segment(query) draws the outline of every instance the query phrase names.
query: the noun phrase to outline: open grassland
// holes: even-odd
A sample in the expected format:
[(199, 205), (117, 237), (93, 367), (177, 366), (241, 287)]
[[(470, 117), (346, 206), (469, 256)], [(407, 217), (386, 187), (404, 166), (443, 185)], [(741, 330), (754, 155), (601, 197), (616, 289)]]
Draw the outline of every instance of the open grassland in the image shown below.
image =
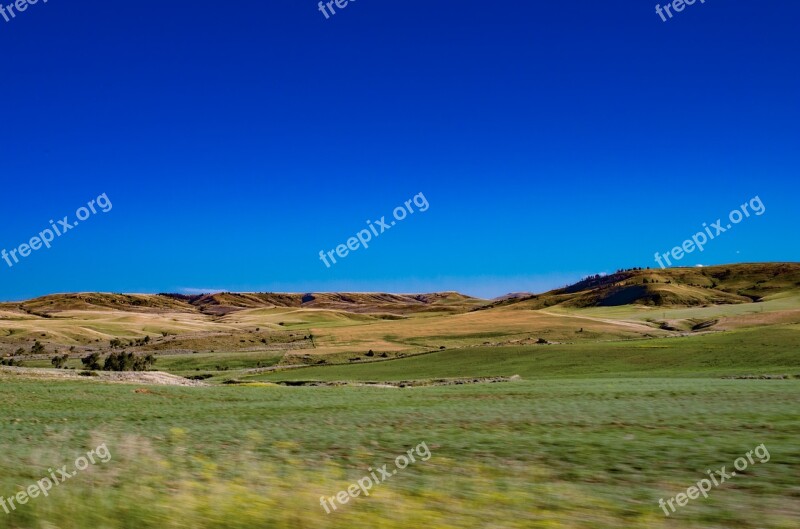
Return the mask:
[(628, 325), (623, 323), (555, 316), (535, 311), (508, 311), (499, 310), (472, 312), (465, 314), (375, 322), (367, 325), (350, 325), (318, 331), (317, 347), (320, 353), (344, 350), (362, 353), (369, 349), (415, 351), (437, 349), (442, 346), (450, 348), (496, 342), (508, 342), (544, 339), (555, 341), (590, 340), (663, 335), (668, 334), (655, 327), (650, 327), (642, 323)]
[[(416, 315), (391, 319), (369, 315), (289, 308), (246, 310), (226, 315), (218, 321), (201, 321), (209, 316), (186, 314), (183, 324), (203, 328), (177, 335), (156, 334), (148, 347), (133, 347), (134, 351), (156, 353), (158, 369), (185, 376), (212, 375), (217, 382), (232, 378), (267, 380), (349, 380), (381, 375), (379, 380), (474, 376), (534, 376), (686, 374), (698, 369), (714, 368), (714, 376), (745, 375), (751, 366), (782, 373), (791, 367), (800, 325), (800, 308), (797, 296), (757, 304), (669, 310), (641, 314), (642, 309), (617, 309), (522, 310), (504, 307), (455, 315)], [(148, 329), (159, 329), (167, 315), (111, 313), (86, 315), (35, 320), (37, 325), (68, 325), (70, 321), (84, 328), (93, 320), (95, 326), (132, 325), (131, 320)], [(108, 344), (81, 346), (74, 352), (62, 347), (59, 352), (72, 355), (66, 367), (81, 369), (80, 358), (92, 350), (108, 353)], [(20, 357), (25, 367), (49, 367), (54, 350), (42, 355)], [(298, 370), (254, 374), (250, 370), (281, 365), (317, 366)], [(686, 328), (709, 321), (717, 323), (698, 331), (661, 329), (665, 323)], [(318, 367), (319, 363), (344, 365)], [(130, 333), (137, 339), (146, 334)], [(753, 312), (760, 304), (765, 310)], [(540, 339), (550, 343), (537, 344)]]
[(614, 376), (637, 377), (667, 376), (674, 377), (712, 377), (758, 375), (800, 375), (800, 324), (764, 328), (672, 338), (601, 343), (582, 343), (566, 345), (537, 345), (506, 347), (481, 347), (442, 351), (406, 358), (379, 362), (311, 367), (250, 376), (242, 380), (281, 381), (285, 380), (390, 381), (421, 379), (520, 375), (524, 378), (573, 377), (603, 377)]
[[(178, 296), (89, 294), (53, 296), (0, 307), (0, 351), (26, 367), (0, 367), (0, 497), (10, 497), (104, 442), (113, 459), (88, 469), (8, 515), (0, 509), (0, 529), (282, 528), (581, 529), (795, 529), (800, 518), (800, 302), (797, 264), (623, 272), (543, 295), (484, 302), (452, 293), (425, 295), (359, 295), (233, 294)], [(430, 461), (413, 464), (328, 516), (318, 501), (347, 487), (422, 442), (433, 452)], [(706, 470), (725, 467), (763, 443), (770, 453), (769, 461), (757, 463), (666, 519), (659, 505), (706, 477)], [(81, 358), (91, 352), (110, 353), (123, 350), (156, 354), (159, 373), (109, 373), (81, 377)], [(586, 302), (616, 300), (640, 293), (642, 304), (585, 307)], [(45, 369), (56, 352), (69, 355), (67, 370)], [(692, 306), (653, 306), (650, 302), (676, 298)], [(437, 386), (443, 378), (460, 385)], [(31, 353), (36, 340), (45, 348)]]
[[(79, 382), (41, 383), (16, 379), (0, 380), (0, 397), (4, 402), (0, 435), (0, 493), (7, 497), (104, 442), (113, 456), (110, 462), (94, 466), (7, 516), (0, 511), (0, 526), (18, 529), (155, 528), (388, 528), (425, 526), (433, 528), (636, 528), (793, 529), (800, 514), (800, 484), (797, 479), (800, 381), (662, 378), (530, 380), (500, 384), (408, 389), (358, 388), (212, 387), (196, 388), (153, 387), (137, 392), (135, 386)], [(666, 520), (657, 499), (672, 497), (705, 476), (704, 469), (725, 466), (763, 442), (770, 451), (771, 461), (757, 465)], [(385, 463), (392, 469), (394, 458), (424, 441), (433, 453), (431, 460), (414, 464), (373, 489), (371, 496), (355, 498), (328, 516), (319, 504), (320, 496), (331, 496)]]
[[(265, 351), (159, 355), (157, 365), (159, 370), (183, 376), (208, 375), (211, 383), (231, 380), (269, 382), (294, 381), (353, 381), (376, 382), (447, 378), (512, 376), (519, 375), (524, 378), (573, 377), (650, 377), (654, 376), (685, 377), (714, 377), (760, 375), (799, 375), (800, 323), (662, 338), (552, 344), (533, 344), (505, 346), (476, 346), (457, 349), (436, 350), (403, 358), (380, 359), (376, 357), (352, 364), (342, 357), (343, 363), (276, 370), (265, 369), (285, 364), (286, 353)], [(23, 362), (26, 367), (50, 367), (49, 359), (43, 359)], [(68, 362), (69, 367), (81, 369), (81, 362), (76, 357)], [(325, 355), (330, 359), (336, 359), (336, 355)], [(314, 353), (311, 348), (303, 353)]]
[[(37, 497), (8, 516), (0, 511), (0, 526), (13, 529), (154, 528), (388, 528), (426, 526), (433, 528), (615, 528), (790, 529), (800, 516), (800, 444), (800, 379), (725, 379), (721, 376), (800, 375), (800, 326), (795, 324), (670, 338), (553, 345), (470, 347), (378, 362), (310, 367), (256, 375), (237, 367), (248, 355), (226, 353), (162, 356), (160, 361), (175, 372), (189, 372), (197, 366), (229, 361), (232, 369), (215, 378), (235, 376), (253, 384), (185, 387), (108, 384), (93, 380), (38, 380), (0, 369), (0, 449), (0, 495), (9, 497), (103, 442), (111, 450), (111, 461), (93, 466), (56, 488), (48, 498)], [(658, 505), (659, 498), (669, 499), (706, 476), (705, 470), (732, 466), (734, 460), (764, 443), (771, 460), (757, 464), (666, 519)], [(415, 463), (328, 516), (319, 504), (320, 496), (331, 497), (367, 474), (424, 441), (433, 454), (429, 461)], [(521, 374), (521, 381), (441, 387), (387, 388), (352, 387), (285, 387), (268, 382), (311, 380), (389, 381), (508, 375)]]
[[(221, 352), (234, 354), (260, 352), (271, 356), (278, 352), (317, 356), (338, 355), (345, 359), (363, 355), (370, 350), (398, 355), (420, 353), (443, 347), (452, 348), (489, 344), (526, 344), (541, 339), (557, 342), (606, 340), (673, 335), (646, 321), (627, 321), (529, 311), (499, 309), (458, 314), (425, 313), (408, 316), (366, 315), (315, 309), (247, 309), (218, 318), (204, 315), (183, 313), (129, 313), (117, 311), (65, 312), (45, 319), (27, 316), (0, 318), (0, 347), (9, 355), (20, 349), (29, 353), (37, 340), (45, 346), (45, 355), (36, 360), (48, 359), (56, 354), (70, 354), (75, 361), (90, 352), (109, 353), (109, 341), (117, 339), (130, 347), (129, 342), (150, 337), (149, 345), (135, 347), (134, 351), (160, 354)], [(297, 363), (299, 359), (288, 357), (286, 363)], [(314, 341), (305, 338), (314, 335)]]

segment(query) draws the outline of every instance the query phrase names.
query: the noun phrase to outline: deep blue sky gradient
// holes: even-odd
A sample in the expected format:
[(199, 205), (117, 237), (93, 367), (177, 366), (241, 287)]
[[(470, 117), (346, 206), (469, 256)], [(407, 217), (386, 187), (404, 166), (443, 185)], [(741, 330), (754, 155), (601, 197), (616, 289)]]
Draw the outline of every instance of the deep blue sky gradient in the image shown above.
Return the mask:
[[(150, 292), (211, 290), (348, 291), (412, 291), (457, 290), (484, 296), (561, 286), (584, 275), (634, 266), (654, 266), (653, 253), (667, 251), (753, 196), (760, 195), (767, 213), (745, 221), (680, 264), (798, 260), (798, 170), (800, 166), (800, 2), (711, 0), (691, 6), (665, 24), (654, 12), (655, 2), (622, 0), (573, 2), (358, 0), (327, 21), (312, 0), (151, 1), (50, 0), (33, 6), (8, 23), (0, 18), (0, 177), (2, 184), (0, 248), (12, 249), (103, 192), (108, 194), (114, 210), (97, 215), (11, 268), (0, 260), (0, 299), (10, 300), (66, 291)], [(328, 269), (319, 260), (318, 251), (331, 249), (421, 191), (431, 206)]]

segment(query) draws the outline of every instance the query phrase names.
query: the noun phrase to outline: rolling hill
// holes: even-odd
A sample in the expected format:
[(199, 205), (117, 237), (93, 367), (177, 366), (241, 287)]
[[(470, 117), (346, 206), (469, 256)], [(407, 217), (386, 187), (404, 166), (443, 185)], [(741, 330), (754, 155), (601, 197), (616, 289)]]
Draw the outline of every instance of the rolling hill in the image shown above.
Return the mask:
[[(21, 302), (0, 304), (0, 355), (29, 355), (36, 349), (44, 356), (67, 350), (76, 357), (89, 352), (107, 353), (112, 340), (137, 351), (171, 355), (223, 352), (250, 355), (254, 366), (281, 356), (288, 363), (316, 362), (320, 356), (349, 362), (371, 351), (392, 357), (434, 350), (481, 346), (519, 346), (538, 343), (564, 343), (651, 338), (800, 322), (800, 263), (763, 263), (659, 270), (633, 269), (589, 277), (570, 286), (540, 294), (519, 293), (488, 301), (452, 292), (421, 294), (359, 293), (219, 293), (200, 295), (79, 293), (50, 295)], [(40, 341), (45, 351), (33, 347)], [(136, 343), (149, 336), (147, 344)]]
[(503, 298), (479, 308), (483, 310), (501, 306), (525, 309), (538, 309), (556, 306), (569, 308), (614, 307), (625, 305), (638, 305), (658, 307), (686, 307), (759, 302), (772, 296), (800, 292), (800, 263), (759, 263), (755, 264), (740, 264), (705, 267), (661, 269), (634, 269), (619, 271), (613, 274), (592, 276), (570, 286), (540, 294)]
[(422, 312), (444, 312), (449, 313), (462, 312), (486, 302), (479, 299), (453, 292), (418, 294), (359, 293), (238, 293), (224, 292), (191, 296), (171, 293), (159, 294), (70, 293), (49, 295), (17, 303), (0, 303), (0, 311), (16, 311), (42, 317), (50, 317), (55, 313), (67, 311), (82, 311), (113, 310), (139, 313), (182, 312), (221, 316), (237, 311), (260, 308), (300, 308), (337, 310), (356, 313), (387, 313), (404, 314)]

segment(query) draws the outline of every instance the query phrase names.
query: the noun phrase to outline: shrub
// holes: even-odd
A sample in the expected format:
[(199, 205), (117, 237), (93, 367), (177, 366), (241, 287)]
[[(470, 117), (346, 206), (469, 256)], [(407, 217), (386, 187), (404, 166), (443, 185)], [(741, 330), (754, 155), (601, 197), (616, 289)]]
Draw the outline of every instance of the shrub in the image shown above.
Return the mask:
[(199, 375), (195, 375), (186, 377), (184, 377), (190, 380), (197, 380), (201, 381), (213, 377), (213, 375), (211, 374), (203, 374)]
[(51, 359), (51, 363), (55, 369), (61, 369), (65, 365), (69, 358), (69, 354), (65, 354), (62, 356), (56, 355)]
[(118, 353), (113, 353), (106, 358), (104, 363), (103, 370), (108, 371), (145, 371), (153, 365), (156, 361), (155, 357), (151, 354), (143, 357), (138, 356), (131, 352), (127, 353), (123, 351)]
[(139, 347), (147, 345), (150, 341), (150, 337), (146, 335), (146, 337), (142, 339), (138, 339), (134, 341), (131, 341), (130, 344), (132, 346), (139, 346)]
[(91, 353), (91, 354), (81, 359), (82, 364), (86, 369), (93, 370), (97, 370), (101, 369), (99, 362), (100, 355), (97, 353)]

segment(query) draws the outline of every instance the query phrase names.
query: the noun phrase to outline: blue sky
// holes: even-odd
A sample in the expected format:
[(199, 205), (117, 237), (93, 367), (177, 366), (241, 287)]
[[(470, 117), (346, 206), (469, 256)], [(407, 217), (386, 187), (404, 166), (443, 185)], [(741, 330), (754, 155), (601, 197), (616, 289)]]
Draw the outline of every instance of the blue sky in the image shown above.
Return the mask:
[[(798, 170), (800, 166), (800, 71), (798, 67), (800, 3), (714, 0), (694, 4), (663, 23), (650, 2), (403, 1), (357, 0), (327, 20), (310, 0), (283, 2), (245, 0), (229, 3), (194, 0), (119, 2), (48, 0), (0, 24), (2, 98), (0, 104), (1, 249), (12, 250), (104, 192), (113, 205), (10, 267), (0, 260), (0, 299), (11, 300), (68, 291), (154, 292), (209, 290), (329, 291), (333, 290), (410, 292), (452, 289), (483, 296), (561, 286), (584, 275), (634, 266), (655, 266), (654, 252), (666, 252), (752, 197), (760, 196), (767, 212), (746, 220), (679, 264), (798, 260)], [(431, 204), (328, 269), (319, 259), (320, 250), (329, 251), (420, 192)]]

